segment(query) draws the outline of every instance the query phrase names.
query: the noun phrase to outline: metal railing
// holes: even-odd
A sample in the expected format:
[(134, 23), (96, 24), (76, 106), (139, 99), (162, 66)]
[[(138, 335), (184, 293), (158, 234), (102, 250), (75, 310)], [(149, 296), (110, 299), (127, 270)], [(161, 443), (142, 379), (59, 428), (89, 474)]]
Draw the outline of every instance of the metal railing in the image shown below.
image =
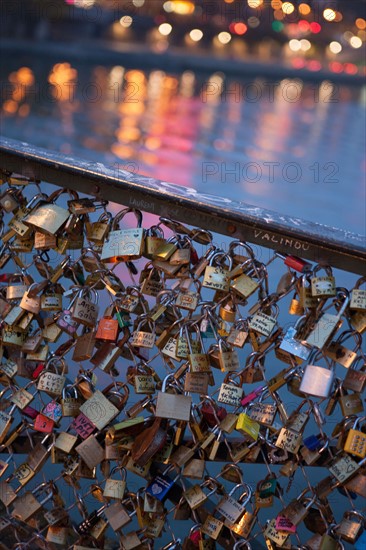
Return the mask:
[(359, 234), (267, 210), (243, 202), (199, 192), (191, 188), (157, 180), (116, 168), (109, 168), (101, 163), (87, 161), (44, 149), (22, 142), (6, 138), (0, 138), (0, 166), (2, 170), (17, 173), (63, 187), (67, 184), (68, 188), (116, 203), (135, 208), (161, 216), (165, 216), (223, 234), (287, 254), (294, 254), (313, 262), (328, 264), (346, 271), (362, 275), (366, 274), (366, 238)]

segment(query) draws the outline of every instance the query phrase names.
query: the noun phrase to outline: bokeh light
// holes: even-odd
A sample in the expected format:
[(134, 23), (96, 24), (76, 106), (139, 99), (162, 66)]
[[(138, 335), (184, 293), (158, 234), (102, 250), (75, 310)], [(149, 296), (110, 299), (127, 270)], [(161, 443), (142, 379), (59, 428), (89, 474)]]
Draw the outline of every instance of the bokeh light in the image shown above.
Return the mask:
[(310, 14), (311, 10), (311, 9), (309, 5), (305, 3), (301, 3), (298, 7), (299, 13), (303, 15), (306, 15)]
[(172, 25), (171, 25), (168, 23), (162, 23), (158, 28), (159, 32), (164, 36), (166, 36), (170, 34), (172, 30)]
[(300, 51), (301, 47), (301, 44), (299, 40), (295, 39), (291, 39), (289, 42), (289, 46), (291, 50), (295, 52)]
[(248, 0), (248, 5), (249, 7), (254, 9), (259, 7), (263, 4), (263, 0)]
[(317, 34), (321, 31), (321, 26), (320, 24), (316, 22), (312, 22), (311, 24), (310, 22), (310, 29), (312, 33)]
[(131, 26), (133, 21), (133, 18), (130, 16), (126, 15), (120, 18), (120, 25), (125, 28), (127, 28)]
[(223, 44), (227, 44), (231, 41), (231, 37), (230, 33), (226, 32), (222, 32), (218, 34), (218, 40)]
[(294, 12), (295, 8), (293, 4), (289, 2), (284, 2), (282, 5), (282, 11), (287, 15), (288, 15)]
[(329, 45), (329, 49), (333, 54), (337, 54), (341, 52), (342, 50), (342, 46), (339, 42), (335, 41), (332, 41)]
[(190, 31), (189, 35), (191, 39), (195, 42), (197, 42), (201, 40), (203, 36), (203, 32), (199, 29), (194, 29)]
[(330, 22), (335, 20), (336, 16), (336, 12), (332, 9), (330, 8), (326, 8), (325, 10), (324, 8), (323, 15), (324, 19)]
[(357, 49), (361, 47), (362, 45), (362, 41), (360, 37), (356, 36), (352, 36), (352, 38), (350, 40), (350, 44), (353, 48)]

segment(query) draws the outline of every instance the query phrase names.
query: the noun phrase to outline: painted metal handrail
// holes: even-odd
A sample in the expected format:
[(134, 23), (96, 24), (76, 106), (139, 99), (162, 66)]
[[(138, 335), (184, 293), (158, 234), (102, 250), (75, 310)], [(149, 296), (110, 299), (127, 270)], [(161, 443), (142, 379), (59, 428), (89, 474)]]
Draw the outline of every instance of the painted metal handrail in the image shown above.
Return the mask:
[(364, 236), (347, 231), (275, 212), (227, 198), (201, 193), (192, 188), (161, 181), (117, 168), (109, 168), (101, 163), (84, 160), (36, 147), (30, 144), (3, 137), (0, 141), (0, 170), (14, 172), (59, 186), (68, 188), (106, 200), (204, 228), (233, 238), (237, 238), (287, 254), (294, 254), (313, 262), (329, 264), (336, 268), (362, 275), (366, 274), (366, 240)]

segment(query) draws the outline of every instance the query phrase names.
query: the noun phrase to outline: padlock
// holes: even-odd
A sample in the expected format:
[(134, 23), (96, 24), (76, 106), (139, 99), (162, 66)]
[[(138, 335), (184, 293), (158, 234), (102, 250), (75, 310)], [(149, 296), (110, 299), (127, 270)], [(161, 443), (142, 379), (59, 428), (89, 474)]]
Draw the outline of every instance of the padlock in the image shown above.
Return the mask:
[(309, 489), (304, 489), (296, 499), (292, 501), (281, 511), (281, 515), (288, 518), (296, 527), (305, 518), (309, 510), (316, 500), (316, 496), (310, 497), (310, 498), (306, 504), (304, 500), (305, 496)]
[(271, 307), (271, 315), (268, 315), (263, 312), (259, 311), (249, 319), (248, 325), (250, 329), (264, 336), (269, 337), (271, 334), (277, 323), (277, 318), (279, 314), (279, 309), (277, 305)]
[(176, 393), (167, 393), (167, 387), (169, 382), (173, 377), (172, 373), (164, 378), (161, 391), (158, 392), (157, 398), (155, 415), (159, 418), (173, 418), (176, 420), (180, 420), (189, 421), (190, 417), (192, 400), (191, 396), (188, 396)]
[(340, 536), (341, 539), (347, 542), (354, 544), (361, 534), (365, 526), (365, 516), (361, 513), (355, 510), (351, 510), (345, 512), (341, 521), (340, 524), (335, 527), (334, 530), (337, 536)]
[(114, 306), (108, 307), (104, 313), (103, 317), (99, 321), (97, 331), (94, 337), (99, 340), (115, 342), (117, 338), (119, 329), (118, 319), (113, 319), (113, 312)]
[[(245, 508), (247, 504), (250, 500), (252, 495), (252, 490), (248, 484), (243, 483), (235, 485), (231, 491), (223, 497), (217, 505), (216, 504), (215, 510), (219, 513), (225, 518), (227, 524), (235, 524), (241, 515), (245, 512)], [(242, 489), (242, 493), (240, 496), (238, 501), (233, 496), (238, 489)]]
[[(155, 327), (153, 323), (146, 318), (141, 320), (137, 326), (136, 330), (133, 332), (131, 340), (131, 345), (138, 347), (146, 348), (150, 349), (154, 347), (155, 341)], [(140, 329), (146, 326), (148, 327), (149, 331), (144, 331)]]
[(355, 393), (349, 394), (343, 387), (343, 383), (340, 386), (340, 391), (339, 402), (341, 409), (342, 413), (344, 417), (354, 415), (358, 413), (362, 413), (364, 411), (363, 402), (361, 397), (359, 393)]
[[(44, 369), (39, 376), (37, 380), (37, 389), (45, 392), (52, 396), (60, 396), (62, 392), (66, 379), (64, 375), (66, 367), (66, 364), (64, 360), (57, 357), (53, 357), (46, 364)], [(59, 372), (59, 365), (61, 365), (61, 372)]]
[[(340, 364), (346, 368), (349, 369), (357, 357), (358, 352), (361, 348), (362, 344), (362, 336), (358, 332), (354, 331), (345, 331), (335, 340), (331, 342), (325, 347), (324, 352), (326, 356)], [(352, 350), (348, 348), (341, 344), (343, 344), (349, 337), (353, 336), (355, 343)]]
[(299, 326), (301, 325), (306, 316), (301, 316), (297, 321), (293, 327), (289, 327), (286, 332), (279, 346), (280, 349), (298, 357), (303, 360), (307, 360), (311, 352), (311, 348), (305, 345), (300, 341), (296, 337)]
[[(70, 215), (69, 211), (51, 202), (58, 197), (56, 196), (61, 194), (58, 190), (54, 194), (50, 195), (47, 202), (43, 204), (42, 203), (32, 210), (33, 211), (24, 218), (23, 223), (35, 230), (44, 233), (54, 235), (59, 231), (66, 222)], [(60, 190), (62, 194), (64, 190)]]
[(157, 297), (160, 292), (164, 289), (164, 282), (158, 269), (151, 264), (151, 268), (147, 267), (150, 265), (149, 262), (141, 273), (141, 293), (145, 295), (150, 296)]
[(104, 497), (121, 500), (123, 499), (124, 494), (126, 487), (126, 469), (124, 468), (116, 467), (111, 470), (110, 475), (111, 476), (118, 471), (122, 479), (116, 479), (112, 477), (107, 478), (104, 489), (103, 494)]
[(103, 395), (103, 393), (98, 390), (90, 397), (79, 407), (79, 411), (85, 415), (100, 431), (114, 418), (119, 414), (119, 410)]
[(191, 240), (186, 236), (182, 236), (184, 237), (177, 238), (175, 244), (177, 248), (169, 258), (169, 263), (172, 265), (176, 265), (180, 266), (185, 265), (189, 265), (191, 256)]
[[(232, 261), (231, 257), (226, 255), (222, 252), (216, 252), (210, 257), (209, 264), (205, 269), (204, 278), (202, 284), (203, 287), (208, 288), (214, 290), (220, 290), (226, 292), (229, 290), (230, 286), (229, 275), (232, 265)], [(220, 262), (223, 258), (227, 258), (229, 260), (229, 264), (228, 268), (223, 267)]]
[(301, 383), (299, 389), (301, 392), (307, 395), (311, 395), (317, 397), (323, 397), (325, 398), (329, 396), (331, 392), (334, 380), (334, 368), (329, 369), (318, 365), (310, 364), (310, 361), (315, 361), (318, 354), (314, 352), (310, 355), (307, 366), (305, 368)]
[(98, 246), (102, 246), (109, 233), (113, 217), (111, 212), (103, 212), (99, 217), (98, 221), (92, 222), (86, 222), (85, 227), (86, 232), (86, 236), (88, 240)]
[[(13, 393), (13, 389), (7, 386), (0, 391), (0, 400), (1, 404), (0, 415), (0, 444), (2, 444), (6, 437), (14, 420), (13, 414), (16, 409), (16, 403), (12, 404), (10, 400), (8, 402), (4, 396), (9, 392), (12, 397)], [(6, 405), (10, 406), (9, 412), (5, 412)]]
[[(246, 273), (244, 273), (238, 277), (232, 279), (230, 286), (234, 291), (237, 294), (242, 298), (246, 299), (250, 297), (255, 291), (260, 289), (263, 281), (263, 277), (261, 277), (256, 268), (254, 263), (250, 261), (253, 265), (254, 269), (253, 269)], [(257, 276), (257, 282), (252, 277)]]
[[(326, 266), (316, 265), (312, 272), (311, 283), (311, 291), (313, 296), (318, 298), (336, 296), (335, 279), (333, 276), (332, 270), (330, 266)], [(326, 276), (322, 277), (316, 276), (318, 272), (323, 269), (326, 273)]]
[(78, 362), (84, 361), (90, 359), (93, 355), (96, 339), (96, 330), (91, 330), (87, 331), (86, 328), (81, 335), (77, 337), (74, 348), (73, 356), (72, 357), (73, 361)]
[(164, 233), (160, 225), (154, 225), (146, 230), (145, 237), (145, 249), (143, 254), (146, 258), (153, 259), (156, 257), (156, 253), (166, 242), (164, 237)]
[(240, 405), (243, 394), (243, 389), (240, 383), (241, 382), (235, 383), (235, 378), (238, 374), (229, 372), (226, 376), (223, 383), (221, 384), (220, 389), (217, 400), (218, 402), (237, 407)]
[(78, 395), (76, 387), (72, 385), (66, 385), (62, 391), (61, 405), (62, 411), (62, 416), (69, 417), (76, 417), (79, 413), (79, 409), (82, 402)]
[(167, 496), (169, 492), (173, 487), (175, 483), (180, 477), (181, 473), (179, 472), (175, 475), (173, 479), (167, 475), (176, 468), (174, 465), (168, 465), (162, 473), (153, 478), (146, 488), (146, 493), (158, 500), (163, 501)]
[(355, 420), (352, 428), (349, 430), (344, 446), (344, 450), (349, 453), (356, 456), (360, 457), (362, 459), (366, 457), (366, 434), (358, 428), (360, 424), (365, 422), (366, 417), (360, 417)]
[(195, 510), (200, 507), (207, 501), (209, 497), (217, 492), (219, 488), (218, 482), (214, 478), (208, 477), (203, 483), (192, 485), (189, 489), (184, 491), (183, 495), (185, 499), (188, 503), (191, 510)]
[[(18, 497), (13, 503), (14, 507), (11, 515), (15, 518), (19, 519), (27, 523), (33, 516), (41, 511), (43, 507), (53, 496), (53, 492), (52, 483), (43, 482), (30, 492), (24, 493), (22, 497)], [(45, 491), (47, 491), (46, 495), (40, 502), (37, 497)]]
[[(267, 547), (271, 549), (273, 548), (271, 541), (275, 542), (276, 547), (282, 547), (286, 542), (290, 534), (286, 531), (281, 531), (276, 528), (276, 519), (273, 519), (268, 522), (264, 531), (264, 535)], [(271, 544), (271, 546), (268, 546), (267, 539)]]
[(52, 420), (56, 424), (58, 424), (62, 417), (62, 408), (60, 403), (59, 403), (55, 400), (51, 400), (50, 402), (45, 405), (42, 409), (42, 414), (46, 416)]
[(355, 391), (362, 393), (366, 387), (366, 362), (360, 355), (353, 363), (351, 368), (348, 369), (343, 384), (344, 389)]
[[(144, 235), (142, 227), (142, 213), (138, 210), (128, 208), (121, 211), (115, 216), (112, 227), (107, 239), (104, 241), (101, 256), (101, 261), (108, 263), (117, 263), (123, 261), (127, 262), (134, 259), (138, 259), (142, 254), (144, 250), (144, 245), (143, 241)], [(133, 229), (117, 229), (120, 220), (129, 212), (133, 212), (137, 220), (137, 228)]]
[(311, 346), (321, 349), (327, 344), (337, 329), (341, 326), (342, 322), (341, 318), (347, 308), (349, 301), (349, 293), (344, 289), (337, 289), (337, 298), (336, 303), (341, 301), (340, 307), (336, 315), (327, 313), (325, 310), (317, 321), (315, 326), (306, 338), (306, 343)]
[(74, 302), (71, 311), (71, 316), (73, 320), (77, 322), (90, 328), (94, 328), (97, 322), (98, 314), (99, 309), (97, 305), (98, 301), (98, 295), (96, 291), (93, 291), (92, 294), (94, 298), (94, 302), (93, 303), (90, 297), (91, 290), (84, 288), (79, 291)]
[(344, 550), (344, 545), (340, 541), (337, 535), (336, 536), (335, 526), (331, 525), (327, 528), (326, 532), (322, 535), (320, 543), (319, 550)]
[(366, 311), (366, 290), (360, 288), (361, 285), (365, 284), (366, 280), (366, 277), (362, 277), (357, 280), (355, 285), (351, 292), (350, 309), (358, 311)]
[(32, 296), (31, 298), (30, 294), (32, 290), (36, 285), (37, 284), (32, 284), (29, 288), (24, 294), (20, 302), (19, 307), (20, 307), (24, 310), (34, 314), (38, 314), (41, 308), (41, 298), (37, 296)]
[(242, 319), (237, 319), (239, 320), (235, 321), (229, 332), (229, 334), (226, 340), (230, 345), (241, 348), (243, 347), (247, 339), (248, 335), (248, 325), (247, 321)]
[(319, 459), (324, 451), (328, 448), (329, 444), (329, 440), (323, 437), (324, 438), (317, 438), (319, 444), (314, 448), (310, 448), (306, 445), (307, 439), (303, 439), (304, 446), (300, 450), (300, 454), (307, 465), (312, 465), (316, 463)]

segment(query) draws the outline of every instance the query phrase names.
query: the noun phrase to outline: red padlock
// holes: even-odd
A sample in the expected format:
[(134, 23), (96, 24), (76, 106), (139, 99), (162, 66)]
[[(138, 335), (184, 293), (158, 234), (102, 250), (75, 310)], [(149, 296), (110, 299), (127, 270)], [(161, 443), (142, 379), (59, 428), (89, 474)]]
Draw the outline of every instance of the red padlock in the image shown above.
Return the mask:
[(215, 408), (210, 402), (204, 402), (200, 410), (203, 417), (207, 424), (211, 427), (217, 426), (219, 419), (220, 423), (227, 415), (227, 412), (225, 408), (220, 406)]
[(291, 255), (284, 255), (277, 252), (274, 254), (284, 260), (285, 265), (301, 273), (303, 273), (312, 269), (312, 264), (298, 257)]
[(108, 318), (104, 317), (100, 319), (98, 327), (95, 338), (106, 341), (116, 341), (119, 327), (117, 319)]
[(36, 418), (34, 424), (34, 429), (37, 431), (44, 433), (52, 433), (54, 426), (54, 421), (43, 414), (39, 413)]

